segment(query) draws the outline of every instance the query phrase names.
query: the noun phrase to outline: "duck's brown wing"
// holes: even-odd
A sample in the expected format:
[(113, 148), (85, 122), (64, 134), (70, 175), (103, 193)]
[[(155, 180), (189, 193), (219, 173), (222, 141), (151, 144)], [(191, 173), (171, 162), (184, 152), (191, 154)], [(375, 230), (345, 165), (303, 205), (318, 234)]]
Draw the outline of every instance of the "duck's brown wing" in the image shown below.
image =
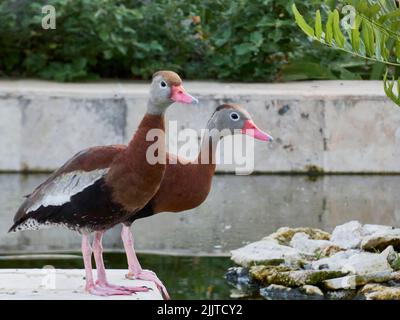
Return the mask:
[(69, 201), (77, 194), (97, 183), (101, 179), (103, 178), (116, 155), (125, 150), (126, 146), (122, 145), (112, 145), (110, 146), (92, 147), (78, 153), (57, 170), (45, 181), (41, 184), (27, 197), (18, 210), (14, 218), (14, 224), (10, 231), (14, 231), (19, 225), (37, 212), (39, 208), (45, 209), (50, 207), (58, 209)]

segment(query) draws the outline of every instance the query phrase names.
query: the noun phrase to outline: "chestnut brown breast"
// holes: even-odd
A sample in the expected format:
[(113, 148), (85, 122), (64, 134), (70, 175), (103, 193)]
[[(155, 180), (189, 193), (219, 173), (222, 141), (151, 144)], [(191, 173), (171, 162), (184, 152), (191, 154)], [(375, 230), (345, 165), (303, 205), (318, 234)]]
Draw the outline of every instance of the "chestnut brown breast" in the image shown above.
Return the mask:
[(121, 205), (128, 211), (132, 212), (143, 207), (156, 193), (159, 187), (165, 171), (165, 163), (150, 164), (146, 157), (147, 150), (155, 141), (146, 141), (147, 132), (152, 129), (158, 129), (160, 133), (158, 147), (158, 155), (165, 158), (165, 152), (164, 119), (162, 116), (146, 114), (133, 138), (128, 146), (124, 151), (117, 155), (112, 163), (106, 178), (106, 184), (111, 187), (113, 201)]
[[(191, 209), (200, 205), (207, 197), (210, 191), (212, 179), (215, 171), (215, 164), (208, 164), (184, 163), (183, 161), (179, 161), (175, 164), (168, 164), (166, 168), (165, 175), (158, 191), (151, 201), (152, 208), (155, 213), (166, 211), (169, 212), (178, 212)], [(173, 155), (168, 155), (168, 158), (174, 157)]]

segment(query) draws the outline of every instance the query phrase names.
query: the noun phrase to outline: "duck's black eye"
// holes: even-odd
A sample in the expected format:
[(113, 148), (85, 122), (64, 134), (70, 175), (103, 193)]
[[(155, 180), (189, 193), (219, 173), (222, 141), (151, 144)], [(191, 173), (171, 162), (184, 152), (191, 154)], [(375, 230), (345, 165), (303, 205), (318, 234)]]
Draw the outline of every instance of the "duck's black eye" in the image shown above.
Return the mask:
[(165, 81), (161, 81), (160, 84), (161, 87), (163, 88), (167, 87), (167, 83)]
[(229, 114), (231, 115), (230, 116), (231, 120), (236, 121), (238, 121), (240, 118), (239, 114), (237, 112), (233, 112)]

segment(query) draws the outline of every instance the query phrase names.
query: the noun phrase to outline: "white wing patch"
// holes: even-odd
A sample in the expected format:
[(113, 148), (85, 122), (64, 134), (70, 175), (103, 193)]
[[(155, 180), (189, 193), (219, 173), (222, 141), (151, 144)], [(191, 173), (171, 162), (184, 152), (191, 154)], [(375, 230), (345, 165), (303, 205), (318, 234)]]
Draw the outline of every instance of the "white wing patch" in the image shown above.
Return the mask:
[(53, 180), (41, 190), (39, 192), (39, 197), (26, 211), (27, 214), (38, 209), (40, 206), (60, 206), (70, 201), (71, 197), (92, 185), (98, 180), (107, 174), (109, 168), (88, 171), (74, 171), (63, 174)]

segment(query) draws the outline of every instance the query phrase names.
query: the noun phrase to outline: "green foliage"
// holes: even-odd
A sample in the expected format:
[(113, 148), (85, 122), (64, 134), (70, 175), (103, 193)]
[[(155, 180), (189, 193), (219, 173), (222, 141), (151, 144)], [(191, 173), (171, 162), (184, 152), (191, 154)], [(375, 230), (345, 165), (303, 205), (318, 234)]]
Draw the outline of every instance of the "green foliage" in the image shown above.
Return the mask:
[[(342, 32), (342, 27), (340, 21), (340, 15), (337, 9), (329, 12), (325, 32), (325, 36), (323, 36), (323, 30), (319, 30), (320, 37), (314, 36), (314, 30), (305, 20), (297, 9), (294, 3), (292, 8), (296, 21), (301, 29), (311, 38), (331, 47), (345, 51), (352, 54), (358, 55), (364, 58), (371, 59), (377, 61), (394, 65), (400, 65), (400, 54), (395, 52), (396, 54), (389, 57), (387, 54), (389, 50), (388, 46), (391, 40), (400, 41), (400, 34), (396, 30), (392, 31), (384, 26), (375, 21), (381, 16), (373, 18), (356, 11), (356, 21), (353, 27), (349, 30), (345, 30), (346, 38)], [(316, 17), (316, 24), (321, 25), (321, 17), (317, 10)], [(366, 5), (367, 1), (363, 1), (362, 4)], [(395, 25), (400, 26), (399, 21)], [(395, 10), (400, 12), (400, 8)], [(394, 40), (392, 37), (394, 34)]]
[[(338, 8), (328, 12), (327, 17), (327, 21), (325, 30), (322, 29), (322, 22), (319, 10), (316, 11), (315, 18), (315, 28), (311, 27), (306, 21), (297, 8), (295, 4), (292, 5), (292, 10), (297, 24), (311, 39), (319, 42), (329, 47), (347, 52), (357, 56), (391, 66), (400, 67), (400, 10), (395, 0), (349, 0), (341, 2), (345, 5), (350, 5), (355, 8), (354, 15), (354, 22), (351, 28), (344, 28), (341, 22), (340, 14)], [(387, 95), (391, 100), (400, 106), (400, 78), (397, 78), (397, 87), (394, 75), (391, 81), (388, 77), (389, 68), (384, 75), (384, 88)], [(373, 74), (380, 76), (383, 70), (380, 64), (373, 69)]]
[(47, 1), (57, 9), (57, 30), (44, 30), (41, 26), (43, 4), (35, 1), (5, 1), (0, 4), (0, 12), (1, 30), (0, 37), (0, 68), (5, 75), (37, 76), (41, 78), (63, 81), (97, 77), (99, 68), (104, 72), (106, 76), (112, 76), (115, 71), (127, 74), (126, 67), (129, 70), (125, 57), (132, 54), (136, 37), (136, 32), (131, 26), (141, 19), (141, 15), (139, 11), (120, 6), (115, 6), (115, 1), (107, 0), (98, 1), (82, 0), (78, 1), (62, 0)]
[(400, 77), (397, 78), (397, 85), (395, 88), (396, 81), (394, 77), (393, 77), (392, 81), (388, 79), (388, 69), (384, 75), (384, 89), (387, 96), (394, 102), (399, 106), (400, 106)]
[[(0, 5), (0, 75), (32, 77), (69, 81), (112, 77), (146, 79), (157, 69), (172, 69), (182, 74), (185, 78), (204, 79), (217, 79), (241, 81), (263, 81), (317, 79), (351, 79), (369, 76), (370, 65), (358, 60), (316, 45), (309, 41), (301, 41), (301, 32), (292, 21), (291, 5), (294, 1), (282, 0), (161, 0), (155, 1), (139, 0), (1, 0)], [(42, 15), (41, 8), (46, 3), (55, 6), (57, 14), (57, 30), (42, 30), (41, 25)], [(323, 5), (323, 12), (335, 5), (335, 1), (310, 0), (301, 2), (299, 9), (309, 12), (316, 5)], [(317, 22), (315, 36), (323, 38), (322, 26)], [(340, 41), (340, 35), (333, 29), (332, 38)]]

